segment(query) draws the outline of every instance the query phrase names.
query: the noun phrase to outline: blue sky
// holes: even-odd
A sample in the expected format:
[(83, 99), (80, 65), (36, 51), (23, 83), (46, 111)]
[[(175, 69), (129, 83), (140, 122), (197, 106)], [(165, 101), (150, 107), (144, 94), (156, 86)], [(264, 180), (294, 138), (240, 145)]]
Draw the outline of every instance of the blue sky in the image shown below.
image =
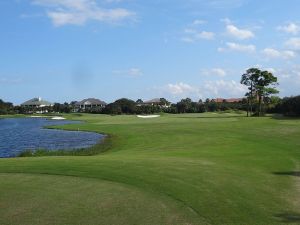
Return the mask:
[(194, 100), (219, 97), (242, 97), (246, 89), (238, 83), (242, 73), (249, 67), (257, 67), (271, 71), (279, 78), (281, 96), (300, 95), (300, 66), (299, 62), (300, 46), (300, 5), (298, 0), (274, 0), (270, 1), (248, 0), (68, 0), (1, 0), (0, 5), (0, 99), (18, 104), (33, 97), (40, 96), (52, 102), (62, 102), (94, 97), (110, 102), (118, 98), (125, 97), (135, 99), (141, 98), (146, 100), (157, 97), (165, 97), (173, 102), (189, 96)]

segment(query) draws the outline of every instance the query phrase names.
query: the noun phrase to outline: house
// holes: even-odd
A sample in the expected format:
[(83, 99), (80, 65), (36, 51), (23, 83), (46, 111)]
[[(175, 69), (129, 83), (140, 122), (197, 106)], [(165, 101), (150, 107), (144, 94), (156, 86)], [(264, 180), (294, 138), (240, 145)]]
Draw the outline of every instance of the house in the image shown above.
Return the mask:
[(105, 107), (107, 104), (105, 102), (98, 99), (93, 98), (89, 98), (75, 103), (75, 110), (78, 111), (83, 111), (96, 109), (100, 109), (105, 108)]
[(217, 103), (224, 103), (222, 102), (231, 103), (237, 103), (243, 101), (243, 98), (233, 98), (225, 99), (221, 98), (217, 98), (212, 100)]
[(21, 106), (25, 108), (28, 112), (45, 113), (49, 112), (48, 111), (48, 108), (53, 106), (53, 104), (49, 102), (44, 100), (40, 97), (36, 98), (34, 98), (27, 101), (21, 104)]
[(161, 98), (156, 98), (154, 99), (153, 99), (143, 102), (142, 105), (158, 106), (163, 107), (161, 108), (166, 108), (170, 107), (171, 103), (166, 100), (167, 99)]

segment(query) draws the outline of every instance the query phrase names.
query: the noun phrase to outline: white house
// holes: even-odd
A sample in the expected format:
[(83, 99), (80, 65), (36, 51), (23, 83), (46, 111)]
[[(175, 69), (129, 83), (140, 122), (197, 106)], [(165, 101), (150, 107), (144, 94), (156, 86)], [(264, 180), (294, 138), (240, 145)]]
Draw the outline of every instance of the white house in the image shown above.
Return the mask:
[(25, 108), (30, 112), (42, 113), (46, 113), (48, 112), (48, 108), (53, 106), (53, 104), (49, 102), (44, 100), (40, 97), (36, 98), (34, 98), (27, 101), (21, 104), (21, 106)]

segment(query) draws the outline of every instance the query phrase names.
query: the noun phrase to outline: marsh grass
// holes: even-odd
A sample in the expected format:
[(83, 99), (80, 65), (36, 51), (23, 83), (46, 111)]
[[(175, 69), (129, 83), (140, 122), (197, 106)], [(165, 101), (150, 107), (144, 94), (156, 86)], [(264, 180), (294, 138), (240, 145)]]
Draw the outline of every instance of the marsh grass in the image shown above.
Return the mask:
[(108, 135), (104, 136), (102, 140), (97, 144), (87, 148), (76, 149), (72, 149), (52, 150), (43, 149), (31, 150), (26, 150), (22, 152), (17, 156), (20, 157), (31, 157), (52, 156), (90, 156), (99, 154), (107, 151), (112, 148), (112, 144), (113, 144), (112, 140), (112, 136)]

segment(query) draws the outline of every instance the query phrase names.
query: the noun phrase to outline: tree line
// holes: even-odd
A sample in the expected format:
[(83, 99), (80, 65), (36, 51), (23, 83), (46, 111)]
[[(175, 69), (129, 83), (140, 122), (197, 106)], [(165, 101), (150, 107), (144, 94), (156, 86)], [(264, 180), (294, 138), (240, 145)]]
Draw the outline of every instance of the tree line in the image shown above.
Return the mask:
[(4, 101), (0, 99), (0, 114), (7, 114), (14, 113), (14, 107), (12, 103), (8, 102), (4, 102)]
[[(163, 107), (160, 105), (151, 105), (143, 104), (140, 100), (136, 101), (129, 99), (123, 98), (117, 100), (114, 102), (109, 104), (104, 108), (94, 108), (85, 110), (84, 113), (107, 114), (111, 115), (130, 114), (144, 114), (167, 113), (177, 114), (184, 113), (194, 113), (215, 112), (238, 111), (245, 111), (249, 110), (249, 99), (245, 98), (239, 102), (217, 102), (213, 99), (209, 99), (196, 101), (193, 101), (189, 98), (185, 98), (176, 103), (171, 104), (167, 107)], [(290, 116), (300, 116), (300, 96), (282, 98), (275, 96), (270, 96), (268, 100), (264, 99), (263, 113), (278, 113)], [(0, 114), (27, 114), (27, 109), (20, 106), (13, 106), (13, 104), (0, 100)], [(56, 103), (51, 107), (48, 108), (48, 112), (57, 113), (70, 113), (75, 112), (75, 102), (68, 103), (66, 102), (62, 104)], [(253, 115), (260, 110), (259, 100), (253, 99), (251, 105), (252, 115)]]
[[(172, 104), (164, 98), (160, 98), (160, 102), (153, 104), (145, 104), (140, 98), (136, 101), (130, 99), (124, 98), (119, 99), (103, 108), (102, 107), (86, 109), (83, 112), (115, 115), (124, 114), (140, 114), (169, 113), (198, 113), (222, 111), (234, 110), (235, 111), (247, 111), (247, 116), (261, 116), (267, 113), (281, 113), (290, 116), (300, 116), (300, 96), (280, 98), (274, 95), (280, 92), (275, 88), (278, 84), (277, 79), (271, 72), (258, 69), (259, 68), (249, 68), (241, 77), (241, 84), (246, 85), (248, 90), (245, 94), (245, 98), (238, 102), (217, 102), (213, 99), (207, 99), (203, 102), (201, 98), (199, 101), (193, 101), (189, 98), (185, 98), (176, 103)], [(75, 101), (69, 103), (65, 102), (64, 104), (56, 103), (51, 107), (47, 108), (48, 112), (68, 113), (75, 112), (81, 112), (80, 109), (76, 109)], [(27, 109), (21, 106), (13, 106), (13, 104), (0, 100), (0, 114), (27, 113)]]

